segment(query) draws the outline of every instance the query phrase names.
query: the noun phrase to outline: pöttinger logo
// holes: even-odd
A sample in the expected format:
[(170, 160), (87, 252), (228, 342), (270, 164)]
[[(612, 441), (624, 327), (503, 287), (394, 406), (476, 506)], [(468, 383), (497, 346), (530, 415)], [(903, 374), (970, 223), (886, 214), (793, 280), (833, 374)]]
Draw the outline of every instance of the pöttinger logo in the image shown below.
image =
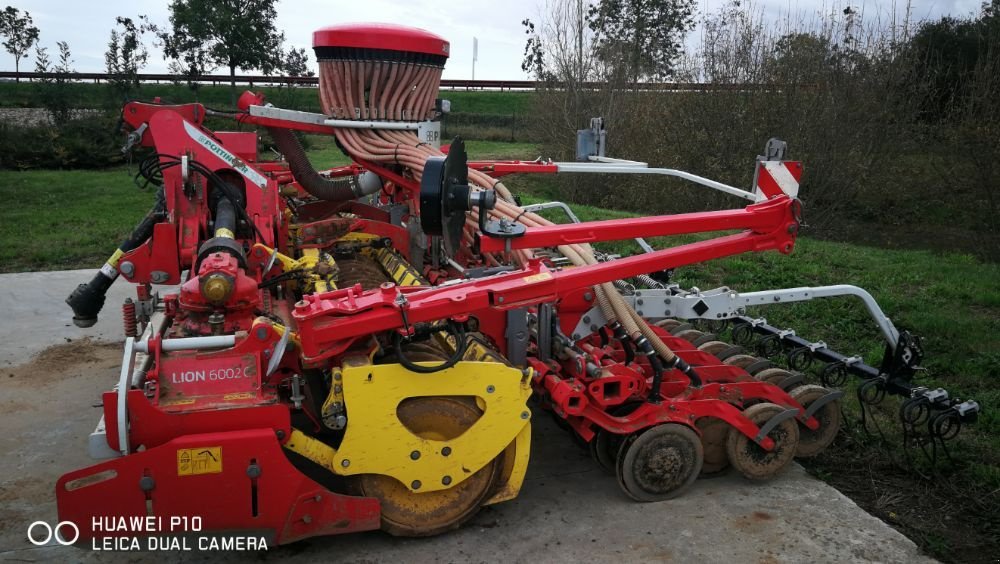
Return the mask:
[[(60, 545), (65, 546), (69, 546), (74, 544), (79, 539), (80, 531), (77, 525), (70, 521), (62, 521), (56, 524), (54, 528), (45, 521), (35, 521), (28, 526), (27, 533), (27, 538), (33, 545), (38, 546), (47, 545), (55, 537), (56, 542)], [(71, 540), (67, 540), (61, 532), (67, 527), (73, 530), (73, 536)]]

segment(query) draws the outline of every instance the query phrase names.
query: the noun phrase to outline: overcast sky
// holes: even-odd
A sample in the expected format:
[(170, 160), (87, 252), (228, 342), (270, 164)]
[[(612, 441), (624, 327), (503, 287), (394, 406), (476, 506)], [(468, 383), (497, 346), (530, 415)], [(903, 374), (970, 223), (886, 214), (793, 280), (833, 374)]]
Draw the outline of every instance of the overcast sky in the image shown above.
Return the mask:
[[(277, 5), (278, 17), (277, 25), (285, 34), (289, 45), (311, 48), (311, 31), (320, 26), (348, 22), (371, 21), (389, 22), (419, 27), (435, 32), (451, 42), (451, 56), (444, 74), (445, 78), (462, 79), (470, 78), (472, 73), (472, 37), (479, 37), (479, 59), (476, 65), (476, 77), (482, 79), (525, 79), (520, 67), (525, 35), (520, 22), (526, 17), (536, 19), (545, 0), (468, 1), (444, 2), (437, 0), (280, 0)], [(13, 6), (30, 12), (40, 32), (40, 43), (54, 52), (56, 41), (67, 41), (73, 55), (75, 71), (100, 72), (104, 70), (103, 54), (116, 16), (148, 15), (155, 23), (167, 24), (169, 0), (14, 0)], [(889, 0), (756, 0), (757, 4), (772, 18), (788, 12), (808, 16), (820, 12), (828, 13), (834, 7), (850, 5), (862, 9), (866, 15), (903, 13), (905, 0), (894, 3)], [(977, 11), (981, 0), (913, 0), (913, 16), (916, 20), (950, 14), (964, 16)], [(166, 72), (167, 64), (158, 50), (151, 48), (151, 57), (145, 72)], [(724, 0), (697, 0), (701, 11), (713, 11), (723, 4)], [(0, 57), (0, 69), (14, 70), (14, 58), (4, 51)], [(23, 70), (34, 70), (34, 53), (20, 63)]]

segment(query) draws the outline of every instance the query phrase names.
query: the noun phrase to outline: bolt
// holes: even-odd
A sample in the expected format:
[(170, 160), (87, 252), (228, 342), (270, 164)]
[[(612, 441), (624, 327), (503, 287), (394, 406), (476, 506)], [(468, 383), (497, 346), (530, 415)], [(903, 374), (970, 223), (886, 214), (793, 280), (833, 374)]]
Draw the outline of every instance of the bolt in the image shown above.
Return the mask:
[(598, 330), (598, 326), (595, 324), (591, 324), (589, 327), (590, 331), (594, 332)]
[(486, 389), (487, 393), (491, 394), (495, 392), (495, 386), (493, 385), (488, 385)]
[(586, 292), (583, 297), (585, 301), (589, 302), (592, 301), (593, 301), (593, 297), (592, 293), (588, 292)]
[(341, 462), (341, 466), (344, 468), (346, 468), (350, 466), (350, 461), (347, 459), (343, 459)]
[(775, 302), (779, 302), (780, 300), (780, 296), (774, 296), (773, 301)]
[(307, 524), (311, 523), (312, 521), (312, 519), (310, 515), (305, 515), (302, 517), (302, 521)]
[(314, 497), (314, 501), (319, 502), (323, 499), (321, 495), (317, 495)]
[(414, 480), (411, 484), (411, 489), (415, 490), (420, 488), (422, 484), (419, 480)]
[(279, 429), (279, 430), (276, 431), (276, 437), (280, 440), (284, 439), (285, 436), (285, 432), (284, 431)]
[(642, 299), (639, 299), (635, 302), (639, 305), (643, 305), (643, 303), (644, 303)]
[(641, 310), (637, 310), (637, 314), (641, 316), (643, 315), (643, 311)]
[(338, 372), (335, 372), (333, 377), (335, 381), (340, 381), (342, 378), (342, 373)]
[(573, 340), (578, 340), (582, 337), (579, 334), (575, 333), (572, 336)]
[(503, 296), (499, 296), (497, 299), (497, 302), (500, 303), (504, 303), (505, 300)]
[(521, 419), (527, 420), (530, 416), (530, 413), (527, 411), (523, 411), (520, 415)]
[(140, 479), (139, 484), (141, 489), (146, 492), (153, 490), (155, 486), (155, 481), (152, 477), (148, 476), (144, 476)]
[(446, 475), (442, 479), (442, 483), (445, 485), (450, 485), (452, 481), (452, 479), (451, 477)]
[(247, 469), (247, 476), (253, 479), (258, 478), (261, 474), (261, 469), (259, 465), (255, 464), (250, 464)]
[(671, 299), (670, 298), (667, 298), (663, 300), (665, 304), (669, 304), (671, 303)]
[(410, 453), (410, 458), (413, 460), (417, 460), (419, 459), (421, 455), (419, 451), (415, 450)]
[(134, 274), (135, 270), (134, 264), (129, 261), (123, 261), (119, 266), (120, 271), (126, 276), (130, 277)]
[(268, 332), (267, 328), (263, 327), (259, 327), (256, 331), (256, 336), (259, 340), (263, 341), (267, 339), (268, 333)]
[(451, 447), (446, 446), (442, 448), (441, 453), (444, 456), (448, 456), (450, 455), (452, 451)]

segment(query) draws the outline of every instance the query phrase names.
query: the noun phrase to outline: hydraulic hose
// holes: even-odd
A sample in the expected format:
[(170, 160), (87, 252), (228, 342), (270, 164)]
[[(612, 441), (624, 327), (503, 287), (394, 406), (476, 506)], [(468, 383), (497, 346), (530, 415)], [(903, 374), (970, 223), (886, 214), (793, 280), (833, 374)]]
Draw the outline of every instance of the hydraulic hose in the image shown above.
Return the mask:
[(309, 161), (301, 144), (291, 130), (272, 127), (268, 129), (278, 149), (285, 157), (288, 162), (293, 178), (311, 195), (321, 200), (340, 202), (351, 200), (373, 192), (363, 190), (355, 177), (325, 178), (318, 173)]
[(163, 219), (166, 209), (164, 190), (160, 187), (156, 193), (156, 201), (151, 209), (139, 223), (89, 282), (78, 286), (65, 301), (73, 310), (73, 321), (76, 326), (84, 328), (93, 326), (97, 321), (99, 313), (104, 305), (107, 291), (119, 275), (118, 262), (124, 254), (140, 246), (152, 236), (153, 226)]

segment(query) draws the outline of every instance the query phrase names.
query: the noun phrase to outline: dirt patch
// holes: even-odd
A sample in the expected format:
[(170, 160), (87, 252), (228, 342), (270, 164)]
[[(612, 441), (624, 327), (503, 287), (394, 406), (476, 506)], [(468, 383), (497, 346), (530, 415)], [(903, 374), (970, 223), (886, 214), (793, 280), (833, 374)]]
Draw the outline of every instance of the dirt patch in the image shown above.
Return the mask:
[(807, 471), (838, 489), (869, 513), (879, 518), (911, 539), (925, 552), (945, 562), (965, 563), (996, 562), (1000, 545), (1000, 517), (998, 492), (984, 492), (973, 486), (975, 481), (963, 478), (963, 468), (942, 469), (938, 475), (923, 475), (886, 455), (891, 449), (874, 447), (843, 435), (832, 446), (813, 459), (800, 461)]
[(120, 344), (97, 342), (87, 337), (52, 346), (39, 353), (27, 363), (2, 369), (0, 383), (24, 386), (36, 386), (46, 384), (61, 378), (78, 376), (95, 369), (117, 368), (121, 362), (122, 348)]

